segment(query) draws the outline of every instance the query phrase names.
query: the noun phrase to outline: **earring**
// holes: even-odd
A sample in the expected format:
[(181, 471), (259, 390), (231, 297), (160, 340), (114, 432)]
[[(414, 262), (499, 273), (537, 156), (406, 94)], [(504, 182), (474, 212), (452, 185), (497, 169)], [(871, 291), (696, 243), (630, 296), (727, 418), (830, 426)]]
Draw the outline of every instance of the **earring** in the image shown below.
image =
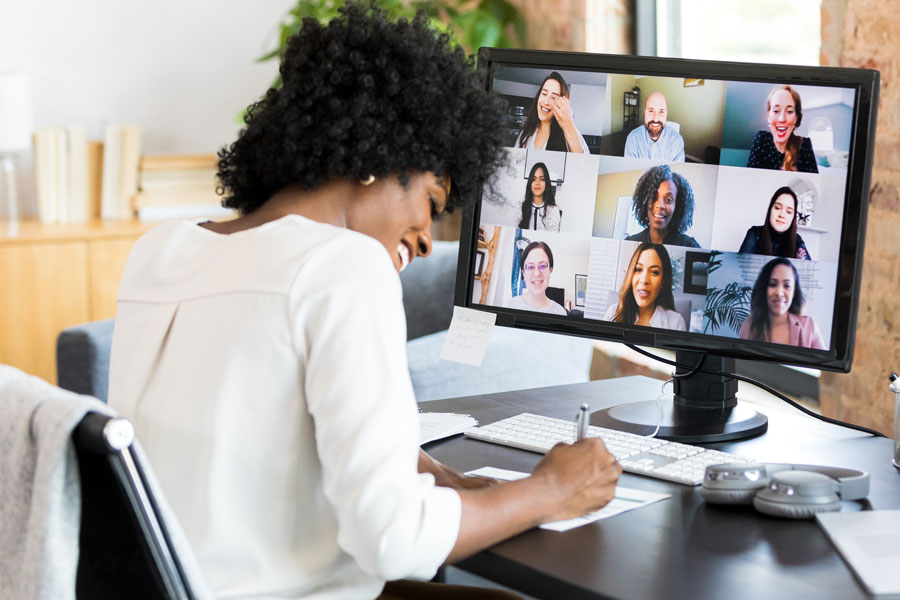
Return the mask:
[(373, 183), (375, 182), (375, 176), (371, 174), (367, 178), (363, 180), (363, 179), (360, 180), (360, 184), (364, 186), (369, 186)]

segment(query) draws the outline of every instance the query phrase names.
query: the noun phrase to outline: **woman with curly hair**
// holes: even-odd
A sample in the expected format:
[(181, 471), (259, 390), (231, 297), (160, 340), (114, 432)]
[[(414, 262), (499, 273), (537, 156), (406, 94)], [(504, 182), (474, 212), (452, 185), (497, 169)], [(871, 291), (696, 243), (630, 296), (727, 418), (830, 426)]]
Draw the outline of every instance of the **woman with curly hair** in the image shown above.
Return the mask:
[(522, 205), (522, 215), (518, 227), (522, 229), (542, 230), (559, 232), (561, 224), (562, 212), (556, 204), (555, 199), (555, 190), (546, 165), (541, 162), (533, 164), (527, 183), (525, 198)]
[(789, 85), (782, 85), (772, 89), (767, 98), (766, 119), (769, 131), (759, 131), (754, 138), (749, 154), (747, 167), (757, 168), (818, 173), (818, 169), (816, 159), (810, 138), (800, 136), (795, 133), (802, 121), (802, 104), (800, 94)]
[(673, 283), (672, 261), (664, 245), (643, 241), (636, 249), (631, 259), (620, 290), (618, 303), (609, 305), (604, 319), (610, 321), (683, 331), (687, 329), (684, 318), (676, 311), (672, 289)]
[(801, 288), (797, 268), (786, 258), (776, 258), (764, 265), (752, 289), (750, 316), (743, 322), (739, 335), (743, 339), (757, 340), (810, 348), (825, 349), (825, 345), (818, 327), (813, 317), (802, 314), (805, 302), (805, 298)]
[(570, 102), (570, 92), (569, 87), (562, 75), (554, 71), (545, 78), (532, 103), (527, 112), (522, 131), (517, 139), (516, 146), (520, 148), (548, 150), (589, 154), (590, 150), (584, 138), (575, 125)]
[(666, 164), (649, 168), (639, 179), (633, 195), (633, 212), (639, 223), (646, 228), (642, 231), (626, 238), (626, 240), (692, 247), (699, 247), (698, 241), (684, 233), (692, 224), (694, 201), (693, 193), (689, 181), (679, 174), (673, 172)]
[(425, 16), (391, 23), (377, 6), (349, 3), (327, 26), (307, 18), (289, 43), (280, 70), (283, 83), (251, 107), (238, 140), (220, 152), (219, 174), (227, 206), (238, 209), (240, 217), (228, 222), (169, 222), (149, 231), (133, 247), (121, 284), (111, 359), (110, 396), (113, 407), (133, 422), (175, 515), (180, 521), (215, 596), (373, 598), (383, 592), (394, 597), (430, 597), (427, 583), (384, 584), (403, 577), (430, 578), (442, 563), (458, 559), (543, 522), (576, 516), (606, 504), (612, 497), (620, 468), (597, 439), (553, 449), (526, 480), (504, 483), (466, 476), (420, 452), (417, 408), (406, 361), (406, 331), (398, 270), (431, 251), (430, 227), (435, 216), (471, 200), (502, 158), (501, 101), (487, 93), (465, 55), (428, 27)]

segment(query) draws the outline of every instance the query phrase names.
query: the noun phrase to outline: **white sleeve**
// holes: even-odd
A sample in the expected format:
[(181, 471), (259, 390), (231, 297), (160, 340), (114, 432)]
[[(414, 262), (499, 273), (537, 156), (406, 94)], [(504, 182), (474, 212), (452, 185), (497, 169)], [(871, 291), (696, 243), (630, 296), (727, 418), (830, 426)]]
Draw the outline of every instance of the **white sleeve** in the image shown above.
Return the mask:
[(294, 342), (299, 356), (307, 358), (301, 366), (308, 408), (315, 422), (316, 442), (323, 473), (324, 494), (334, 508), (338, 523), (338, 544), (368, 573), (386, 580), (408, 577), (430, 578), (445, 560), (457, 539), (461, 515), (461, 500), (453, 489), (436, 487), (432, 475), (417, 473), (419, 442), (418, 414), (406, 359), (406, 329), (400, 280), (386, 251), (377, 241), (350, 232), (324, 249), (299, 272), (290, 293)]

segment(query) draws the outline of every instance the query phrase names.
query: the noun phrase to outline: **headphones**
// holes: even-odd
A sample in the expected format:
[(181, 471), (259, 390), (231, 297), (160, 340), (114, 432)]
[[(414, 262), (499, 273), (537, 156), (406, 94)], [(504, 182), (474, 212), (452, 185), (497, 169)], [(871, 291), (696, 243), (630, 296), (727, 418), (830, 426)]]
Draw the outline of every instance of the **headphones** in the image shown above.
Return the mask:
[(823, 466), (762, 463), (730, 463), (707, 466), (700, 493), (706, 502), (713, 504), (752, 505), (760, 512), (773, 516), (798, 519), (813, 518), (817, 512), (838, 511), (842, 500), (858, 500), (866, 497), (869, 491), (869, 473), (851, 469)]

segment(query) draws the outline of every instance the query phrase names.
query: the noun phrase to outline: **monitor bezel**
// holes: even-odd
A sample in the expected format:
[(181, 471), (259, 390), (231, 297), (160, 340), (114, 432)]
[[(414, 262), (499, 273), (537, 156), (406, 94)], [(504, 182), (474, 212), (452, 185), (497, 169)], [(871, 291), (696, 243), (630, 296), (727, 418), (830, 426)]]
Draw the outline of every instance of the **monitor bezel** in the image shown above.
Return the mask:
[(548, 69), (569, 69), (668, 77), (679, 77), (803, 85), (824, 85), (855, 89), (855, 98), (840, 248), (831, 341), (829, 350), (819, 350), (698, 333), (683, 332), (585, 319), (540, 314), (474, 303), (472, 299), (474, 263), (478, 228), (480, 224), (480, 198), (463, 209), (455, 293), (455, 305), (496, 313), (496, 325), (529, 329), (676, 351), (684, 350), (744, 359), (795, 365), (848, 373), (852, 364), (862, 271), (872, 162), (873, 158), (880, 74), (877, 70), (730, 62), (552, 51), (481, 48), (478, 54), (478, 69), (483, 75), (486, 89), (490, 89), (496, 65)]

